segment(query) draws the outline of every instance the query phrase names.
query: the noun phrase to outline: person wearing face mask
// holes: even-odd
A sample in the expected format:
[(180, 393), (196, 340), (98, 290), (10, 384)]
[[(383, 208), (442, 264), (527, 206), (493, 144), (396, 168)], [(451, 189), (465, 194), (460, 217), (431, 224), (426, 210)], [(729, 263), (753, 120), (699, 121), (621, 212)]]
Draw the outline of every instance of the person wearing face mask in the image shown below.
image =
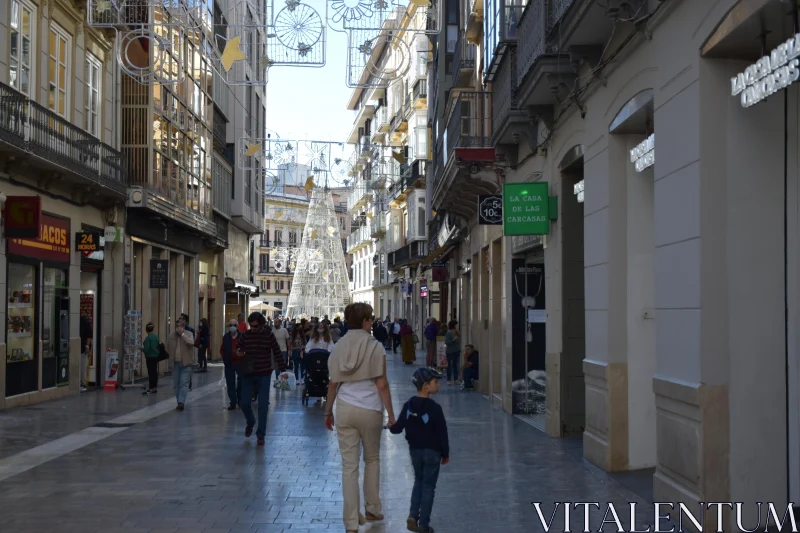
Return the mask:
[(230, 319), (228, 330), (224, 335), (220, 349), (220, 354), (222, 357), (224, 365), (224, 372), (230, 404), (227, 410), (235, 410), (241, 402), (241, 389), (242, 385), (241, 368), (241, 359), (237, 354), (237, 347), (240, 336), (237, 319)]
[(168, 336), (166, 347), (170, 361), (173, 367), (173, 381), (177, 404), (177, 411), (183, 411), (186, 399), (188, 395), (190, 379), (192, 374), (192, 367), (194, 364), (194, 335), (186, 327), (185, 321), (180, 317), (176, 322), (176, 330)]
[(324, 350), (328, 352), (332, 351), (334, 344), (331, 339), (330, 331), (327, 325), (323, 323), (318, 323), (316, 327), (312, 331), (311, 338), (307, 344), (305, 350), (307, 354), (313, 350)]

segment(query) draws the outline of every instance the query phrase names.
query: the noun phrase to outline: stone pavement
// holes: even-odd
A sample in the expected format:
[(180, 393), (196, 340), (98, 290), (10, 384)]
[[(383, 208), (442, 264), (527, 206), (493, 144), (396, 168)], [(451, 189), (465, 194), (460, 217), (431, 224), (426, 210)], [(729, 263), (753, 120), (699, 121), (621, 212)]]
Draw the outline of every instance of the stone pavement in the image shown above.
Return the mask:
[[(0, 530), (4, 533), (117, 533), (293, 533), (326, 529), (343, 531), (340, 487), (341, 469), (335, 434), (324, 430), (322, 405), (301, 406), (299, 391), (287, 392), (272, 390), (267, 445), (259, 449), (254, 438), (243, 438), (245, 422), (240, 411), (226, 411), (217, 368), (197, 379), (185, 412), (177, 413), (168, 387), (162, 387), (157, 396), (141, 397), (136, 391), (87, 393), (78, 398), (0, 414), (0, 473), (6, 468), (5, 479), (0, 475)], [(555, 502), (582, 501), (614, 502), (618, 510), (628, 510), (628, 502), (638, 502), (636, 527), (643, 530), (652, 523), (652, 509), (623, 486), (579, 457), (570, 443), (550, 439), (536, 429), (494, 407), (480, 395), (444, 385), (437, 398), (448, 419), (452, 462), (441, 469), (432, 522), (438, 533), (543, 531), (532, 502), (542, 502), (547, 520)], [(361, 527), (365, 533), (404, 532), (413, 477), (405, 439), (385, 431), (381, 459), (381, 491), (386, 521)], [(388, 369), (396, 410), (414, 391), (409, 377), (417, 365), (407, 366), (390, 355)], [(572, 531), (583, 530), (582, 511), (572, 512)], [(13, 464), (33, 460), (42, 462), (14, 473)], [(595, 532), (604, 514), (591, 517)], [(564, 519), (559, 512), (552, 526), (557, 529)], [(626, 513), (620, 517), (626, 528), (629, 521)], [(40, 450), (61, 447), (56, 454)], [(88, 427), (99, 422), (111, 427)]]

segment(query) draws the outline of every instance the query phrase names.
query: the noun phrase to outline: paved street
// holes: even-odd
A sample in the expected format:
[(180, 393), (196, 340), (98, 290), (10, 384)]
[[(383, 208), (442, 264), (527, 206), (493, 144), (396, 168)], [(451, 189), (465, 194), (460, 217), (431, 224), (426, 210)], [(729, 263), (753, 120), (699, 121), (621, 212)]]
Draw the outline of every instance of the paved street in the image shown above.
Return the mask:
[[(266, 447), (257, 448), (255, 438), (245, 439), (242, 413), (225, 411), (218, 367), (206, 375), (197, 375), (186, 412), (176, 413), (167, 380), (156, 396), (142, 397), (138, 390), (87, 393), (76, 398), (0, 413), (0, 504), (3, 533), (73, 532), (180, 533), (300, 532), (328, 529), (343, 531), (340, 488), (341, 468), (334, 434), (323, 428), (323, 409), (318, 405), (302, 406), (298, 392), (273, 391)], [(551, 511), (553, 501), (582, 501), (615, 502), (617, 509), (628, 508), (628, 501), (640, 501), (638, 527), (652, 523), (652, 511), (627, 489), (582, 459), (573, 441), (552, 440), (534, 428), (496, 408), (478, 394), (463, 392), (445, 384), (437, 398), (447, 416), (451, 445), (451, 463), (441, 469), (432, 523), (438, 532), (493, 531), (529, 532), (542, 530), (531, 502), (540, 501)], [(413, 478), (405, 439), (385, 432), (381, 460), (381, 486), (386, 522), (362, 527), (362, 532), (404, 532)], [(409, 379), (414, 367), (403, 366), (398, 357), (388, 362), (396, 410), (414, 391)], [(595, 531), (603, 517), (596, 516)]]

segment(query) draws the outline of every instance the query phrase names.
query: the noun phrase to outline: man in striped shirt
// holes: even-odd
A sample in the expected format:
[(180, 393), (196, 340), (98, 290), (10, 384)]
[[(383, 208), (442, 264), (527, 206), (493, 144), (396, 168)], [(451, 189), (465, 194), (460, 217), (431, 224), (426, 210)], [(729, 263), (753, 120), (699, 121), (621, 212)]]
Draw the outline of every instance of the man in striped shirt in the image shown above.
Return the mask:
[[(273, 370), (273, 360), (281, 373), (287, 369), (278, 341), (268, 326), (265, 317), (260, 313), (254, 312), (247, 318), (251, 328), (241, 335), (237, 347), (237, 354), (250, 358), (252, 362), (252, 373), (242, 376), (242, 398), (246, 399), (251, 398), (256, 387), (258, 391), (258, 426), (256, 432), (259, 446), (265, 444), (266, 421), (269, 403), (269, 397), (270, 377)], [(256, 421), (250, 401), (242, 401), (241, 408), (247, 422), (245, 437), (251, 437)]]

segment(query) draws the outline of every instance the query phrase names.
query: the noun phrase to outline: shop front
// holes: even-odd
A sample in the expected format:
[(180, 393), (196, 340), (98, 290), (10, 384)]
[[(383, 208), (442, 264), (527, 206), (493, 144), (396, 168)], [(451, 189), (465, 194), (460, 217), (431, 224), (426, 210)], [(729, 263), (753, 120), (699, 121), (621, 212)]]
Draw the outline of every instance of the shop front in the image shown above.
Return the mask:
[(239, 314), (243, 314), (246, 319), (250, 312), (251, 297), (258, 296), (259, 292), (257, 286), (248, 282), (228, 277), (224, 279), (225, 299), (225, 319), (226, 323), (232, 319), (237, 319)]

